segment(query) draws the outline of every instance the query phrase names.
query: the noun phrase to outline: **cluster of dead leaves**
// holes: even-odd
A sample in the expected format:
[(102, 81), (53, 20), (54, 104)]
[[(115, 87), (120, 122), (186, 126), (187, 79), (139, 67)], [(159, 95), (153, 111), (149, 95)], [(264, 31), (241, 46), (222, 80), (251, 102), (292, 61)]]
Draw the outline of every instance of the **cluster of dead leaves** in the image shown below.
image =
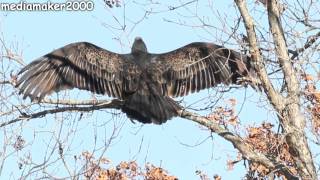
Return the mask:
[[(273, 125), (269, 123), (263, 123), (261, 127), (252, 127), (248, 128), (248, 134), (245, 140), (245, 142), (251, 146), (254, 150), (267, 155), (270, 157), (274, 158), (277, 162), (281, 162), (282, 164), (286, 165), (293, 175), (297, 175), (297, 171), (294, 165), (293, 159), (289, 151), (289, 148), (282, 135), (273, 132), (272, 129)], [(266, 176), (270, 173), (270, 170), (261, 164), (253, 162), (249, 162), (249, 170), (248, 174), (253, 174), (257, 175), (262, 178)], [(284, 179), (286, 178), (279, 172), (275, 175)]]
[(313, 127), (313, 132), (319, 135), (320, 135), (320, 91), (318, 90), (317, 89), (315, 83), (316, 83), (315, 79), (312, 75), (306, 74), (308, 75), (304, 75), (303, 78), (306, 82), (306, 84), (304, 88), (304, 91), (306, 99), (309, 101), (308, 111), (309, 111), (311, 115), (311, 119)]
[(146, 172), (144, 174), (145, 179), (148, 180), (178, 180), (178, 178), (173, 176), (168, 175), (166, 171), (163, 169), (159, 167), (157, 167), (151, 164), (147, 164), (146, 167)]
[(228, 101), (228, 105), (225, 107), (217, 107), (206, 117), (211, 120), (216, 121), (220, 124), (225, 126), (230, 125), (234, 126), (238, 125), (239, 121), (236, 111), (236, 109), (235, 107), (237, 103), (236, 99), (229, 99)]
[(23, 149), (23, 147), (24, 147), (26, 142), (25, 141), (21, 135), (17, 136), (16, 140), (13, 145), (14, 149), (18, 151)]
[(95, 157), (91, 153), (87, 152), (83, 152), (82, 155), (85, 161), (85, 171), (84, 176), (86, 179), (103, 180), (129, 180), (134, 179), (157, 180), (177, 180), (177, 177), (168, 175), (167, 171), (159, 167), (157, 167), (151, 164), (146, 164), (144, 168), (139, 167), (135, 161), (125, 162), (126, 161), (121, 162), (115, 167), (111, 166), (111, 161), (103, 157), (96, 161)]

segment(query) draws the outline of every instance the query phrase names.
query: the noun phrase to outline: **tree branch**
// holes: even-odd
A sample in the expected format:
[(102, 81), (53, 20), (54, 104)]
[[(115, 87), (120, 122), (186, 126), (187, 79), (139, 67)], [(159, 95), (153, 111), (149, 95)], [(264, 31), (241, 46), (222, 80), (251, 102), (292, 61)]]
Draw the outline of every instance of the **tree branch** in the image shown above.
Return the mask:
[(315, 169), (312, 157), (306, 138), (304, 130), (305, 126), (305, 119), (301, 114), (300, 110), (299, 83), (288, 53), (288, 49), (285, 38), (283, 29), (280, 20), (280, 15), (278, 1), (276, 0), (268, 0), (267, 4), (267, 8), (269, 24), (270, 31), (272, 32), (275, 49), (278, 59), (279, 63), (284, 75), (285, 83), (288, 91), (288, 95), (285, 99), (285, 107), (283, 108), (280, 107), (280, 111), (278, 111), (281, 116), (280, 120), (287, 135), (286, 138), (288, 144), (291, 150), (291, 154), (295, 161), (294, 161), (297, 168), (298, 172), (302, 179), (317, 179), (316, 169)]
[(300, 176), (304, 179), (317, 179), (316, 173), (313, 162), (310, 150), (309, 150), (304, 131), (305, 118), (300, 114), (299, 89), (299, 85), (293, 68), (288, 55), (287, 47), (279, 17), (279, 11), (276, 5), (276, 0), (268, 0), (267, 5), (270, 27), (270, 29), (274, 38), (275, 46), (281, 68), (284, 74), (289, 97), (285, 98), (275, 90), (269, 79), (262, 61), (262, 58), (259, 51), (259, 47), (254, 27), (254, 21), (247, 8), (245, 0), (234, 0), (243, 18), (245, 27), (247, 31), (250, 50), (254, 62), (255, 62), (257, 74), (261, 80), (264, 90), (270, 102), (278, 113), (279, 115), (279, 119), (283, 125), (285, 131), (287, 135), (287, 142), (292, 150), (292, 155), (295, 159), (296, 165)]
[(279, 63), (282, 68), (284, 75), (285, 81), (287, 85), (289, 95), (290, 94), (298, 94), (299, 92), (299, 88), (297, 78), (295, 75), (295, 72), (291, 63), (290, 60), (287, 49), (288, 49), (284, 35), (283, 29), (280, 20), (280, 15), (279, 8), (278, 4), (276, 0), (268, 0), (267, 7), (269, 24), (270, 30), (273, 36), (273, 40), (275, 45), (275, 50), (277, 54)]
[(267, 168), (276, 172), (283, 172), (281, 173), (285, 175), (285, 177), (291, 180), (295, 180), (299, 179), (295, 176), (293, 176), (289, 169), (284, 165), (279, 163), (273, 162), (276, 160), (271, 160), (268, 158), (263, 154), (255, 151), (239, 136), (234, 134), (226, 129), (222, 127), (217, 123), (202, 116), (198, 115), (198, 114), (186, 111), (181, 111), (179, 115), (183, 118), (193, 121), (206, 127), (210, 129), (211, 131), (216, 133), (223, 138), (228, 141), (232, 143), (235, 148), (239, 150), (243, 157), (243, 159), (245, 159), (262, 164), (263, 165)]
[[(48, 98), (46, 98), (42, 100), (41, 103), (53, 104), (66, 105), (73, 106), (90, 105), (96, 105), (107, 104), (111, 102), (113, 100), (108, 99), (98, 100), (72, 100), (74, 99), (66, 100), (60, 99), (56, 100)], [(119, 99), (118, 101), (120, 101)], [(110, 108), (112, 108), (111, 106)]]
[(269, 78), (263, 63), (263, 58), (260, 53), (259, 48), (258, 42), (255, 30), (254, 21), (248, 10), (246, 6), (246, 1), (244, 0), (235, 0), (235, 2), (240, 12), (243, 19), (246, 30), (250, 49), (250, 53), (252, 56), (252, 60), (254, 61), (255, 67), (257, 74), (261, 81), (261, 84), (267, 96), (270, 101), (274, 106), (276, 110), (280, 110), (284, 108), (283, 97), (278, 93), (277, 93), (272, 84)]
[[(233, 146), (239, 150), (243, 156), (243, 158), (254, 162), (258, 162), (268, 168), (276, 171), (280, 171), (284, 174), (289, 177), (294, 178), (289, 171), (288, 168), (278, 168), (281, 167), (286, 167), (282, 164), (277, 164), (270, 160), (263, 154), (255, 151), (239, 136), (234, 134), (226, 129), (222, 127), (217, 123), (204, 117), (192, 112), (181, 110), (179, 113), (181, 117), (195, 122), (206, 127), (220, 136), (233, 144)], [(5, 122), (0, 124), (0, 128), (20, 121), (26, 120), (28, 121), (31, 119), (40, 118), (45, 116), (49, 114), (53, 114), (63, 112), (77, 111), (82, 112), (89, 112), (94, 110), (107, 109), (113, 108), (116, 109), (120, 109), (123, 104), (123, 101), (116, 99), (110, 101), (104, 100), (98, 101), (87, 100), (89, 101), (80, 101), (60, 100), (56, 100), (46, 99), (41, 102), (43, 103), (67, 105), (67, 107), (60, 107), (52, 109), (42, 111), (30, 114), (27, 114), (20, 111), (21, 115), (15, 119)]]
[(0, 124), (0, 127), (3, 127), (20, 121), (33, 119), (38, 118), (46, 116), (44, 115), (52, 114), (69, 111), (73, 111), (90, 112), (90, 111), (104, 109), (109, 108), (120, 109), (123, 103), (123, 101), (115, 99), (115, 100), (110, 101), (97, 104), (89, 106), (82, 107), (76, 106), (60, 107), (52, 109), (42, 111), (30, 114), (28, 114), (21, 112), (20, 111), (21, 115), (15, 119), (5, 122)]
[(2, 80), (4, 81), (0, 81), (0, 85), (9, 84), (11, 84), (11, 82), (7, 80)]
[(291, 61), (292, 60), (299, 56), (299, 54), (303, 52), (314, 44), (320, 37), (320, 31), (314, 35), (309, 37), (307, 41), (304, 45), (304, 46), (295, 50), (290, 50), (288, 51), (294, 55), (291, 57)]

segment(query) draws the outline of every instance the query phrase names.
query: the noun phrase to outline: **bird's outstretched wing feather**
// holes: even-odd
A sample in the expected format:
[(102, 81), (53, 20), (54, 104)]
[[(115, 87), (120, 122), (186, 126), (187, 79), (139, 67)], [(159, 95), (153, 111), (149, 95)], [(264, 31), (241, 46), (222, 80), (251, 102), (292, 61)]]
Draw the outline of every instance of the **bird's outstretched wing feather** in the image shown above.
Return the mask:
[(255, 75), (253, 68), (250, 63), (250, 58), (247, 56), (240, 53), (215, 44), (199, 42), (200, 43), (192, 43), (176, 50), (162, 54), (152, 54), (151, 62), (148, 68), (153, 75), (153, 79), (161, 83), (162, 85), (162, 94), (174, 97), (184, 96), (190, 93), (197, 92), (200, 90), (215, 86), (219, 84), (225, 84), (238, 83), (239, 78), (244, 76)]
[(67, 45), (39, 58), (22, 69), (19, 73), (19, 78), (16, 86), (20, 89), (20, 93), (24, 94), (24, 99), (28, 96), (32, 99), (41, 99), (46, 95), (54, 91), (58, 91), (64, 89), (68, 89), (77, 88), (91, 91), (100, 94), (106, 94), (113, 97), (123, 98), (123, 93), (126, 92), (135, 91), (136, 85), (140, 75), (141, 69), (134, 62), (130, 60), (130, 55), (119, 54), (108, 51), (90, 43), (84, 42), (79, 42)]

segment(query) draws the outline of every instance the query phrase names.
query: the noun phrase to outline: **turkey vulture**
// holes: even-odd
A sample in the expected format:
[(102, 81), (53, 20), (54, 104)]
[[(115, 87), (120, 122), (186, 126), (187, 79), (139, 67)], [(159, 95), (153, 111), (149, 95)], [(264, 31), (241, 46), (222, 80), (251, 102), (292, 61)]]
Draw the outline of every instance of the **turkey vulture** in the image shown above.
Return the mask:
[(124, 100), (124, 104), (121, 109), (130, 119), (134, 119), (144, 123), (153, 123), (160, 124), (165, 122), (178, 114), (182, 107), (171, 98), (182, 96), (221, 84), (239, 84), (239, 80), (242, 78), (255, 76), (254, 70), (250, 62), (250, 57), (215, 44), (202, 42), (195, 42), (169, 52), (161, 54), (153, 54), (148, 52), (145, 44), (141, 38), (137, 37), (134, 42), (130, 54), (119, 54), (109, 51), (87, 42), (78, 42), (67, 45), (41, 57), (26, 66), (19, 72), (19, 76), (16, 85), (20, 90), (20, 94), (24, 94), (24, 99), (29, 96), (33, 100), (40, 100), (50, 93), (64, 89), (70, 89), (75, 88), (87, 90), (99, 94), (105, 94), (112, 97)]

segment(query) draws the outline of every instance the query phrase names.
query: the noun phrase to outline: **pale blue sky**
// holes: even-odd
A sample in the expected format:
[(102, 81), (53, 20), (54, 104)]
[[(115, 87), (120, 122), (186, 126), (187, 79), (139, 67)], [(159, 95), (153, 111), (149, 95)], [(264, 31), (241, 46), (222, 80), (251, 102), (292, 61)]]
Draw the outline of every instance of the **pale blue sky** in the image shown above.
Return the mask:
[[(234, 171), (227, 171), (227, 159), (236, 159), (237, 151), (233, 149), (231, 144), (213, 133), (213, 138), (207, 140), (203, 143), (194, 147), (188, 147), (182, 144), (194, 145), (206, 139), (211, 134), (191, 121), (175, 118), (162, 126), (152, 125), (145, 125), (140, 129), (140, 123), (133, 124), (122, 114), (114, 120), (108, 112), (98, 111), (93, 113), (85, 114), (87, 118), (77, 121), (79, 114), (75, 113), (63, 121), (62, 139), (70, 137), (67, 133), (76, 126), (78, 131), (73, 140), (66, 140), (71, 144), (67, 162), (73, 164), (72, 157), (86, 150), (91, 151), (94, 147), (93, 139), (96, 134), (98, 146), (103, 146), (103, 140), (108, 138), (112, 132), (114, 124), (125, 123), (118, 133), (118, 137), (113, 141), (111, 147), (107, 149), (104, 155), (112, 160), (114, 166), (121, 161), (137, 159), (141, 166), (146, 161), (165, 168), (172, 174), (177, 176), (181, 179), (200, 179), (195, 174), (195, 170), (201, 170), (211, 177), (215, 174), (219, 174), (225, 179), (241, 179), (245, 172), (242, 163), (237, 164)], [(110, 9), (104, 7), (103, 1), (95, 1), (95, 9), (90, 12), (0, 12), (0, 29), (6, 42), (10, 47), (17, 47), (13, 44), (18, 43), (18, 49), (23, 52), (22, 56), (25, 63), (29, 63), (33, 60), (55, 49), (72, 42), (87, 41), (112, 51), (120, 53), (127, 53), (135, 36), (141, 36), (145, 41), (150, 52), (159, 53), (169, 51), (194, 41), (209, 41), (220, 43), (229, 38), (218, 29), (212, 28), (207, 32), (196, 27), (186, 27), (164, 21), (168, 19), (178, 21), (181, 17), (174, 11), (170, 12), (151, 14), (134, 28), (130, 33), (104, 27), (103, 23), (117, 26), (112, 14), (123, 21), (123, 7)], [(24, 128), (21, 132), (26, 141), (34, 144), (26, 147), (32, 154), (32, 159), (39, 162), (43, 161), (45, 149), (51, 142), (52, 135), (46, 131), (58, 131), (57, 122), (63, 116), (57, 115), (57, 121), (50, 116), (25, 122)], [(225, 105), (229, 97), (236, 97), (238, 103), (237, 110), (241, 109), (241, 104), (245, 102), (240, 115), (241, 124), (257, 125), (260, 121), (272, 119), (273, 115), (263, 108), (258, 108), (256, 103), (259, 99), (259, 93), (253, 97), (253, 90), (249, 89), (233, 90), (225, 95), (219, 104)], [(126, 23), (129, 30), (133, 25), (130, 20), (137, 21), (145, 14), (143, 7), (128, 1), (126, 8)], [(232, 5), (233, 1), (225, 1), (214, 4), (215, 10), (219, 10), (223, 17), (228, 14), (227, 21), (233, 22), (236, 16), (234, 7)], [(9, 157), (1, 177), (6, 179), (11, 176), (11, 180), (18, 177), (21, 172), (15, 170), (15, 175), (11, 174), (13, 169), (17, 169), (16, 157)], [(219, 20), (210, 9), (205, 7), (207, 1), (203, 1), (199, 10), (199, 17), (210, 16), (209, 22), (219, 27)], [(208, 95), (208, 90), (186, 97), (186, 104), (190, 104)], [(58, 162), (52, 172), (59, 172), (55, 175), (62, 178), (66, 173)], [(72, 91), (75, 98), (88, 98), (90, 94), (76, 91)], [(182, 23), (196, 23), (195, 19), (182, 18)], [(180, 3), (171, 4), (171, 1), (161, 1), (161, 3), (173, 6)], [(164, 10), (169, 6), (161, 6), (161, 9), (154, 6), (156, 10)], [(120, 37), (123, 45), (113, 38)], [(25, 155), (23, 151), (16, 154), (20, 157)], [(182, 10), (177, 12), (187, 14), (187, 10)], [(190, 10), (195, 5), (189, 5)], [(246, 95), (248, 100), (243, 101)], [(230, 43), (235, 43), (231, 38)], [(51, 2), (63, 2), (55, 0)], [(238, 45), (232, 48), (240, 48)], [(97, 156), (101, 155), (97, 152)]]

